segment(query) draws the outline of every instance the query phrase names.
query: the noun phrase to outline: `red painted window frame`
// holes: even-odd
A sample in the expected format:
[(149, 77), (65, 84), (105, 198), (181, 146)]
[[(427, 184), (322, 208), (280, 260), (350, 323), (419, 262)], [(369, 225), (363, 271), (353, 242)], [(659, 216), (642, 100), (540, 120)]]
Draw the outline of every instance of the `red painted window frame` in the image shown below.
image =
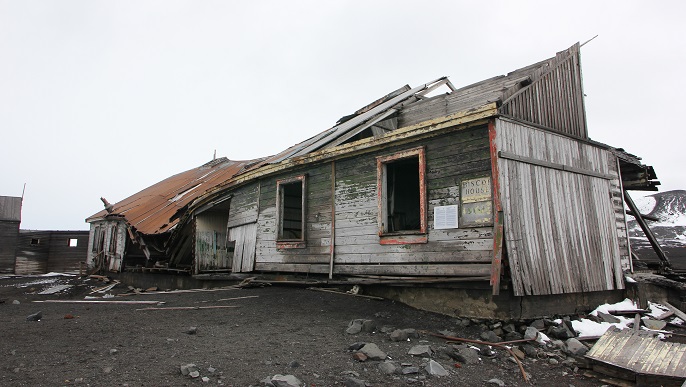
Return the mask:
[[(380, 238), (380, 244), (419, 244), (428, 242), (427, 227), (427, 204), (426, 181), (426, 154), (425, 147), (422, 146), (393, 153), (393, 154), (377, 157), (377, 196), (378, 218), (378, 234)], [(420, 229), (395, 232), (389, 232), (385, 231), (386, 207), (384, 191), (385, 187), (385, 165), (399, 160), (418, 157), (419, 171), (420, 207)]]

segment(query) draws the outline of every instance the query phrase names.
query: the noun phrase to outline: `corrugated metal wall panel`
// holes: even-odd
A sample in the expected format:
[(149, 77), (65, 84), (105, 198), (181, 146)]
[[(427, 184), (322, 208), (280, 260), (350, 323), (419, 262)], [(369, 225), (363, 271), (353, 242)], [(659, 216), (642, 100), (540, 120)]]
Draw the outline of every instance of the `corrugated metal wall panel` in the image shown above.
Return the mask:
[[(608, 151), (556, 134), (505, 120), (498, 120), (496, 142), (498, 151), (512, 156), (498, 160), (501, 195), (505, 217), (505, 237), (515, 295), (536, 295), (621, 289), (623, 284), (620, 260), (619, 239), (612, 193), (611, 175), (618, 179), (613, 157)], [(557, 166), (562, 165), (578, 172), (548, 167), (551, 163)], [(516, 156), (530, 161), (516, 160)]]

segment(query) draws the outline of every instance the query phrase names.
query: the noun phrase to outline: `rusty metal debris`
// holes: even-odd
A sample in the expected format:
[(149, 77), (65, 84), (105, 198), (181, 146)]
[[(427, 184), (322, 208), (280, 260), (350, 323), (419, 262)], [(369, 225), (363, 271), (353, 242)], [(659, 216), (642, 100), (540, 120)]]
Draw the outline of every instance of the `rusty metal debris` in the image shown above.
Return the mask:
[(517, 364), (521, 372), (523, 379), (528, 382), (530, 378), (524, 369), (523, 365), (519, 359), (511, 349), (505, 345), (514, 343), (523, 342), (533, 341), (535, 339), (528, 339), (495, 343), (487, 342), (476, 340), (455, 337), (447, 336), (426, 331), (421, 332), (429, 335), (447, 340), (450, 342), (463, 342), (491, 346), (505, 350), (511, 355)]

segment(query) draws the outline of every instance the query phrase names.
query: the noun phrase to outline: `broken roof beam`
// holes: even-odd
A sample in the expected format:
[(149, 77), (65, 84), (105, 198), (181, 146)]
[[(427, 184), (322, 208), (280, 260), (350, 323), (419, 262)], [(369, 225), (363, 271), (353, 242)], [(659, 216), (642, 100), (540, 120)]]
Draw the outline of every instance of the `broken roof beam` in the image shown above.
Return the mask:
[(297, 149), (277, 159), (272, 161), (272, 163), (277, 163), (291, 157), (301, 156), (315, 151), (320, 149), (347, 132), (351, 129), (365, 122), (390, 108), (392, 108), (419, 93), (423, 95), (446, 83), (448, 77), (441, 77), (431, 82), (418, 86), (399, 95), (349, 120), (326, 131), (326, 135), (320, 138), (320, 140), (303, 147)]
[(333, 142), (325, 147), (334, 147), (341, 144), (370, 127), (394, 114), (399, 110), (392, 108), (385, 112), (370, 121), (347, 133), (343, 135)]

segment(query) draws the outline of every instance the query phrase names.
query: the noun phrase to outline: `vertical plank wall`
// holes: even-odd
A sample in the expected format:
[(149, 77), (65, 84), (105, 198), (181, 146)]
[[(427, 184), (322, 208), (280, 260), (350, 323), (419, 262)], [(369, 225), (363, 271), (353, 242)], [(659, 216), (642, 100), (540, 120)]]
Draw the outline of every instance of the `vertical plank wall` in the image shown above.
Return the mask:
[(228, 213), (217, 211), (207, 211), (200, 214), (196, 217), (196, 243), (195, 250), (196, 272), (215, 270), (227, 269), (231, 267), (231, 262), (227, 256), (226, 245), (226, 228)]
[(608, 290), (623, 288), (615, 204), (613, 204), (611, 180), (617, 179), (616, 163), (609, 151), (556, 134), (505, 120), (498, 120), (496, 124), (496, 143), (498, 151), (546, 163), (553, 163), (613, 178), (605, 178), (551, 168), (505, 158), (499, 158), (500, 192), (505, 218), (505, 237), (515, 295), (535, 295)]
[(256, 246), (256, 225), (258, 214), (258, 198), (260, 186), (259, 183), (253, 183), (240, 188), (233, 192), (233, 196), (230, 203), (229, 218), (227, 226), (227, 240), (235, 242), (231, 265), (233, 272), (248, 272), (253, 270), (254, 266)]
[[(489, 276), (492, 243), (492, 227), (433, 230), (433, 210), (435, 206), (459, 204), (460, 180), (491, 175), (487, 129), (482, 127), (457, 131), (447, 135), (405, 145), (390, 147), (381, 151), (336, 162), (336, 192), (335, 225), (336, 231), (334, 273), (343, 274), (431, 276)], [(376, 187), (377, 176), (376, 157), (415, 147), (425, 145), (427, 162), (426, 175), (428, 203), (428, 244), (383, 245), (379, 243), (377, 214), (378, 210)]]
[[(309, 273), (328, 273), (329, 269), (331, 234), (331, 167), (330, 162), (311, 166), (306, 169), (295, 170), (270, 178), (261, 180), (259, 212), (257, 227), (257, 240), (255, 270)], [(306, 192), (306, 217), (305, 228), (306, 248), (276, 249), (276, 180), (289, 178), (298, 176), (307, 173)]]

